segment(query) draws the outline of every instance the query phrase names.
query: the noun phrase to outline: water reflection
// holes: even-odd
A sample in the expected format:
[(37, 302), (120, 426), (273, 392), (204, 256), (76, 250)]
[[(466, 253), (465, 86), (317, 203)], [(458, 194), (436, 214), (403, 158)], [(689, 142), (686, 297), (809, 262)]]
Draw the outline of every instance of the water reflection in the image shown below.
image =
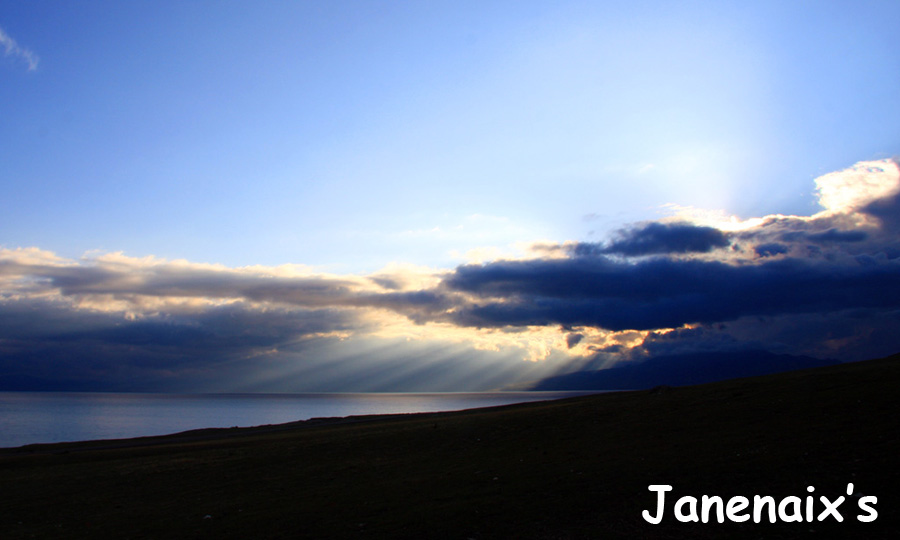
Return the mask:
[(583, 395), (591, 392), (496, 392), (492, 393), (364, 394), (199, 394), (191, 395), (167, 394), (61, 393), (0, 393), (0, 447), (12, 447), (28, 444), (159, 435), (200, 428), (266, 425), (320, 417), (339, 417), (353, 415), (428, 412), (456, 410)]

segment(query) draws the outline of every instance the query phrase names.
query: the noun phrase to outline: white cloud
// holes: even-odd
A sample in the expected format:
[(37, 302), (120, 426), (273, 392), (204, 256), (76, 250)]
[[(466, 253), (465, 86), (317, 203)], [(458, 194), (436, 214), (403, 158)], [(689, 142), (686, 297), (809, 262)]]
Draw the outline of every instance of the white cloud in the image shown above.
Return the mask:
[(817, 194), (820, 205), (830, 212), (845, 213), (862, 208), (873, 201), (893, 195), (900, 189), (900, 168), (897, 163), (890, 160), (860, 162), (851, 167), (844, 170), (827, 174), (819, 177), (815, 180), (817, 187)]
[(29, 49), (19, 46), (17, 42), (0, 27), (0, 47), (5, 48), (4, 56), (20, 58), (28, 64), (28, 70), (33, 71), (37, 69), (39, 61), (39, 57)]

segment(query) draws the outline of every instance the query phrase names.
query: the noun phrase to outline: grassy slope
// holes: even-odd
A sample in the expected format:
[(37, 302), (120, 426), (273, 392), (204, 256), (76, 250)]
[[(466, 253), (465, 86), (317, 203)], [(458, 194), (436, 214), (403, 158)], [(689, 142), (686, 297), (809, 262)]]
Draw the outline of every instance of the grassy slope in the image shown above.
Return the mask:
[[(280, 430), (232, 430), (143, 441), (129, 447), (110, 448), (108, 443), (57, 445), (0, 451), (0, 538), (463, 538), (816, 538), (839, 537), (893, 538), (900, 527), (900, 490), (895, 460), (900, 453), (900, 419), (895, 392), (900, 382), (900, 355), (888, 359), (701, 386), (615, 394), (440, 415), (414, 415), (328, 425), (303, 424)], [(672, 517), (671, 503), (682, 494), (805, 496), (808, 484), (831, 499), (841, 495), (850, 481), (860, 493), (878, 496), (878, 520), (859, 524), (854, 500), (841, 505), (844, 523), (742, 524), (682, 524)], [(646, 489), (649, 484), (672, 484), (674, 489), (663, 525), (651, 526), (640, 517), (642, 509), (655, 509), (655, 496)]]

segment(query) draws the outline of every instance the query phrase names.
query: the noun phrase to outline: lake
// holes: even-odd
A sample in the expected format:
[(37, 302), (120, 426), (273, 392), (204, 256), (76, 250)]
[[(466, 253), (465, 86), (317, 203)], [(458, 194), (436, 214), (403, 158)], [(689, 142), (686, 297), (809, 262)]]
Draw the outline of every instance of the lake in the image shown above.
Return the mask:
[(47, 443), (160, 435), (211, 427), (243, 427), (282, 423), (320, 417), (338, 417), (359, 415), (450, 411), (578, 396), (597, 392), (529, 392), (429, 393), (225, 394), (76, 393), (0, 392), (0, 447), (13, 447), (36, 443)]

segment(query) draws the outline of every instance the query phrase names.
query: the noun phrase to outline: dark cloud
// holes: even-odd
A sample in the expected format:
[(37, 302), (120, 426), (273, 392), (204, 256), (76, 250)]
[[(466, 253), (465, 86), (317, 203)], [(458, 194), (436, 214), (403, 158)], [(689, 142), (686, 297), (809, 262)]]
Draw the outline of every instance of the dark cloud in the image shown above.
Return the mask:
[(872, 216), (880, 220), (882, 230), (895, 234), (900, 232), (900, 192), (893, 195), (874, 200), (860, 210), (864, 213)]
[(209, 270), (187, 267), (183, 268), (161, 265), (157, 267), (143, 268), (64, 267), (41, 272), (49, 278), (48, 286), (59, 288), (60, 292), (65, 295), (102, 294), (130, 294), (160, 297), (231, 298), (243, 298), (256, 301), (272, 301), (312, 307), (333, 305), (340, 303), (351, 296), (352, 282), (334, 278), (308, 277), (285, 278)]
[[(451, 302), (441, 291), (433, 290), (400, 291), (402, 279), (383, 276), (356, 281), (332, 276), (277, 277), (259, 273), (241, 272), (228, 269), (210, 269), (195, 265), (162, 264), (146, 266), (134, 263), (117, 265), (107, 264), (60, 266), (18, 263), (13, 260), (0, 260), (0, 275), (28, 276), (33, 282), (33, 289), (46, 292), (55, 291), (66, 297), (79, 297), (103, 295), (121, 299), (148, 298), (161, 298), (233, 299), (303, 308), (374, 308), (387, 309), (415, 318), (422, 318), (425, 312), (450, 308)], [(386, 292), (365, 287), (373, 283), (390, 291)]]
[(808, 239), (815, 242), (822, 242), (826, 243), (835, 242), (862, 242), (868, 238), (868, 234), (864, 231), (841, 231), (833, 228), (823, 232), (808, 235)]
[(60, 301), (19, 299), (0, 302), (0, 389), (108, 390), (112, 391), (155, 390), (189, 382), (199, 386), (221, 378), (223, 370), (233, 371), (234, 364), (254, 363), (252, 358), (325, 334), (362, 327), (354, 315), (346, 310), (324, 309), (307, 310), (259, 309), (240, 303), (212, 307), (191, 313), (150, 315), (136, 319), (123, 318), (121, 314), (79, 309)]
[(559, 260), (509, 261), (461, 267), (444, 282), (448, 288), (474, 295), (476, 300), (452, 313), (452, 321), (466, 326), (543, 325), (556, 324), (597, 327), (612, 330), (672, 328), (692, 323), (708, 323), (733, 320), (743, 316), (842, 310), (854, 308), (894, 309), (900, 306), (900, 265), (832, 265), (796, 259), (775, 260), (758, 264), (733, 265), (715, 261), (658, 259), (632, 263), (601, 258)]
[(579, 333), (571, 333), (566, 335), (566, 343), (568, 348), (570, 349), (575, 346), (579, 343), (584, 339), (584, 335)]
[(868, 238), (868, 233), (860, 230), (852, 231), (842, 231), (835, 228), (831, 228), (824, 231), (812, 233), (806, 232), (790, 232), (782, 234), (781, 239), (786, 242), (791, 242), (806, 241), (818, 243), (845, 243), (862, 242)]
[[(893, 162), (879, 162), (877, 166), (853, 167), (848, 174), (830, 175), (820, 186), (831, 207), (813, 216), (767, 216), (730, 233), (688, 224), (650, 224), (624, 230), (608, 244), (564, 244), (538, 251), (549, 258), (461, 266), (443, 282), (447, 290), (464, 294), (468, 300), (443, 316), (456, 324), (483, 327), (563, 325), (569, 327), (652, 331), (640, 346), (608, 351), (590, 344), (586, 348), (625, 357), (741, 350), (749, 347), (789, 354), (854, 359), (889, 355), (899, 349), (900, 306), (900, 198), (889, 186), (898, 180)], [(857, 178), (860, 170), (882, 174), (877, 178)], [(731, 244), (732, 250), (715, 251)], [(653, 258), (631, 259), (646, 254)]]
[(786, 245), (777, 243), (767, 243), (763, 244), (760, 244), (754, 247), (756, 254), (761, 257), (770, 257), (786, 253), (790, 250)]
[(402, 288), (403, 284), (395, 278), (388, 276), (372, 276), (368, 278), (372, 281), (372, 282), (381, 287), (385, 289), (396, 290)]
[(607, 245), (588, 243), (576, 244), (571, 250), (575, 256), (594, 256), (600, 254), (614, 254), (628, 256), (638, 256), (668, 254), (707, 253), (715, 249), (729, 246), (728, 236), (719, 229), (687, 223), (660, 223), (654, 222), (634, 228), (619, 231), (617, 238)]
[(759, 254), (772, 248), (789, 252), (792, 248), (807, 249), (823, 249), (827, 251), (842, 251), (847, 253), (871, 251), (884, 242), (886, 232), (871, 226), (862, 226), (857, 219), (842, 215), (821, 215), (810, 218), (801, 218), (794, 216), (778, 216), (767, 218), (757, 226), (732, 234), (732, 238), (741, 245), (749, 245)]
[[(71, 262), (36, 249), (0, 250), (0, 389), (65, 389), (148, 390), (177, 387), (172, 381), (195, 384), (257, 376), (287, 359), (310, 367), (290, 381), (299, 386), (325, 380), (334, 367), (350, 365), (329, 384), (389, 390), (423, 377), (448, 378), (452, 366), (466, 366), (472, 377), (458, 379), (462, 390), (490, 379), (472, 366), (490, 354), (467, 345), (458, 349), (401, 339), (380, 351), (373, 337), (366, 350), (353, 348), (404, 317), (415, 324), (439, 323), (438, 328), (487, 328), (498, 332), (471, 333), (471, 337), (497, 339), (483, 348), (488, 351), (512, 336), (525, 341), (538, 334), (555, 335), (537, 345), (570, 359), (587, 350), (595, 354), (581, 363), (603, 365), (623, 359), (749, 350), (845, 359), (884, 356), (900, 350), (900, 200), (880, 177), (877, 191), (868, 183), (831, 175), (828, 196), (834, 207), (813, 216), (771, 216), (750, 222), (735, 233), (689, 223), (647, 223), (621, 230), (608, 243), (544, 243), (532, 245), (533, 259), (492, 261), (425, 276), (399, 271), (367, 276), (302, 275), (275, 268), (233, 268), (111, 255)], [(518, 358), (492, 375), (499, 378), (527, 372)], [(288, 379), (273, 375), (266, 384), (281, 384)], [(612, 337), (602, 331), (640, 331)], [(893, 171), (887, 162), (871, 169)], [(431, 357), (442, 359), (439, 364), (425, 366)], [(546, 327), (533, 335), (528, 327)]]

